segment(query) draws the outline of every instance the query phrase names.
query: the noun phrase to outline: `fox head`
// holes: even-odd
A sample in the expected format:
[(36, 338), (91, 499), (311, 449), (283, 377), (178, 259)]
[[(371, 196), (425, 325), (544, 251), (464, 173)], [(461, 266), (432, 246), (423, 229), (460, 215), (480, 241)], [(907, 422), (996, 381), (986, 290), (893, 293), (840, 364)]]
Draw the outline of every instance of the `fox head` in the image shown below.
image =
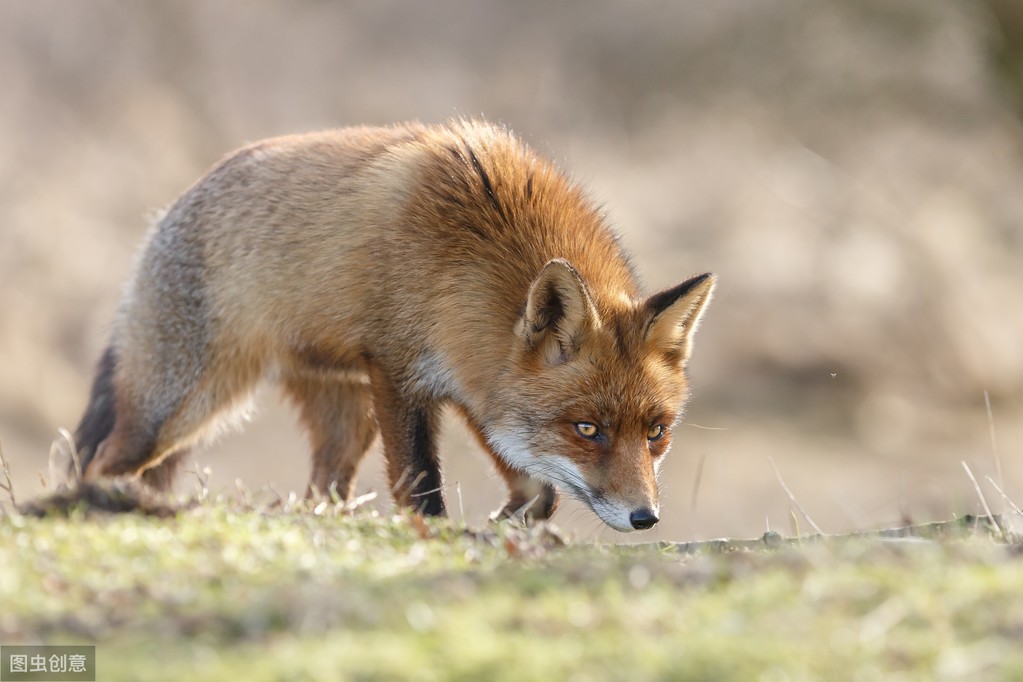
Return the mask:
[(599, 313), (581, 276), (569, 262), (559, 259), (548, 262), (530, 286), (522, 315), (516, 324), (511, 374), (501, 416), (486, 427), (486, 438), (507, 464), (531, 477), (560, 488), (588, 505), (605, 523), (619, 531), (646, 529), (657, 523), (659, 510), (657, 472), (671, 443), (673, 427), (680, 418), (689, 391), (684, 369), (691, 353), (693, 336), (714, 287), (714, 275), (703, 274), (641, 301), (622, 296), (620, 304)]

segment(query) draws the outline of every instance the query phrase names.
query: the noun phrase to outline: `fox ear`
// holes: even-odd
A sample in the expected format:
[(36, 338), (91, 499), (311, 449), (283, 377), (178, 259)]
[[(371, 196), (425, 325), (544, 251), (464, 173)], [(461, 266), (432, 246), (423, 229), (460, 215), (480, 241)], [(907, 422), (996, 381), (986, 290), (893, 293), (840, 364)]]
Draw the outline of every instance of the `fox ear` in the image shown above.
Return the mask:
[(547, 263), (530, 287), (524, 313), (518, 323), (516, 331), (529, 349), (539, 349), (548, 364), (554, 365), (566, 363), (578, 349), (583, 336), (589, 331), (599, 326), (599, 319), (593, 303), (579, 274), (569, 262), (562, 259), (555, 259)]
[(691, 278), (672, 288), (651, 296), (645, 303), (646, 313), (649, 317), (646, 328), (645, 339), (648, 344), (658, 348), (677, 358), (680, 364), (687, 362), (692, 352), (692, 338), (707, 304), (709, 303), (716, 281), (713, 274), (708, 273)]

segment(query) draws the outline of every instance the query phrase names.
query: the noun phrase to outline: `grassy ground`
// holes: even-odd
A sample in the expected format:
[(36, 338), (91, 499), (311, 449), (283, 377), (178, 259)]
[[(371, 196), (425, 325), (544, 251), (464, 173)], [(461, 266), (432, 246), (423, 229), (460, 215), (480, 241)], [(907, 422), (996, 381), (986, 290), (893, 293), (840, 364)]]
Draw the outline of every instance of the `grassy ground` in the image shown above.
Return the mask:
[(1016, 548), (970, 533), (942, 541), (848, 539), (757, 550), (735, 550), (565, 544), (547, 528), (520, 529), (506, 524), (470, 531), (453, 522), (341, 512), (335, 506), (223, 501), (198, 503), (167, 518), (158, 505), (144, 513), (51, 513), (41, 518), (0, 514), (0, 643), (96, 643), (100, 680), (647, 680), (850, 680), (1023, 679), (1023, 563)]

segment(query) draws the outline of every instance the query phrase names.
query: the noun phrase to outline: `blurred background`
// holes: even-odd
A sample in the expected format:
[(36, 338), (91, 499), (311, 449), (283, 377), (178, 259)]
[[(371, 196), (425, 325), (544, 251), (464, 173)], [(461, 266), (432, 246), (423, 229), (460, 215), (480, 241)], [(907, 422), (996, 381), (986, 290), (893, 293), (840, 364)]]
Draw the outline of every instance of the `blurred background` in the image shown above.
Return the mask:
[[(662, 476), (662, 521), (653, 532), (627, 540), (682, 540), (795, 531), (794, 513), (771, 465), (772, 460), (805, 511), (828, 533), (949, 518), (981, 508), (960, 462), (967, 461), (996, 512), (1003, 501), (985, 477), (990, 475), (1017, 502), (1023, 499), (1023, 6), (1016, 0), (837, 0), (604, 2), (600, 1), (366, 2), (201, 0), (155, 3), (1, 0), (0, 25), (0, 440), (22, 500), (42, 491), (49, 449), (59, 426), (74, 430), (134, 252), (151, 218), (229, 150), (262, 137), (347, 125), (482, 116), (504, 123), (571, 172), (606, 209), (651, 291), (712, 269), (721, 283), (697, 340), (691, 371), (695, 394)], [(273, 390), (264, 390), (254, 423), (195, 454), (214, 491), (264, 487), (304, 490), (309, 455), (293, 414)], [(501, 503), (503, 487), (459, 421), (447, 419), (443, 442), (450, 509), (476, 525)], [(555, 520), (579, 537), (623, 540), (578, 506), (566, 503)], [(389, 508), (378, 449), (367, 461), (358, 491), (379, 490), (378, 507)]]

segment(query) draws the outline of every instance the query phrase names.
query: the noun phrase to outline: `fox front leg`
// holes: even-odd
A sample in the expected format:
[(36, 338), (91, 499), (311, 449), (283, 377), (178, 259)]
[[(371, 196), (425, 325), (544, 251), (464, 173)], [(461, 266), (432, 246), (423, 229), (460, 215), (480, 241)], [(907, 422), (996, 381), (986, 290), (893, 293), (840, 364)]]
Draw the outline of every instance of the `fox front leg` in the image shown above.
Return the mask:
[(496, 467), (508, 486), (509, 498), (506, 504), (494, 516), (499, 519), (508, 518), (518, 518), (526, 521), (550, 519), (557, 507), (559, 502), (558, 491), (551, 485), (536, 480), (508, 466), (489, 446), (487, 450), (494, 462)]
[(436, 439), (440, 408), (436, 402), (416, 399), (403, 393), (389, 376), (379, 370), (371, 372), (374, 410), (382, 439), (388, 477), (394, 499), (399, 506), (408, 507), (430, 516), (441, 516), (447, 514), (441, 489), (442, 481), (437, 452)]
[(535, 479), (509, 466), (488, 441), (484, 431), (467, 409), (461, 406), (460, 411), (481, 448), (488, 454), (508, 487), (509, 499), (501, 509), (494, 512), (492, 518), (498, 519), (517, 518), (527, 521), (549, 519), (557, 508), (559, 501), (559, 493), (553, 486)]

